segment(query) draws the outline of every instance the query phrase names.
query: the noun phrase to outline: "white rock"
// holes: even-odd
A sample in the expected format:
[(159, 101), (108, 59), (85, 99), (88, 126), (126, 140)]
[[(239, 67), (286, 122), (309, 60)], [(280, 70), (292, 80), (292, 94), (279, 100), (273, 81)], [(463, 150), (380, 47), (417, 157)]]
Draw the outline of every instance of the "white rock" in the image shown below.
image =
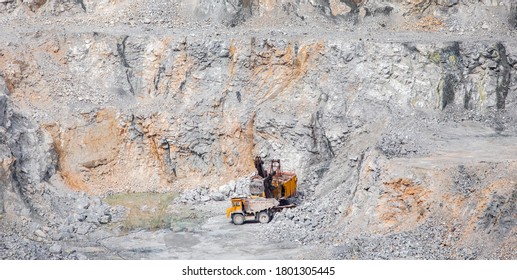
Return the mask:
[(34, 235), (41, 238), (46, 238), (46, 235), (42, 230), (38, 229), (34, 231)]
[(211, 199), (215, 201), (223, 201), (225, 199), (225, 195), (223, 193), (219, 192), (213, 192), (215, 193), (211, 194)]
[(50, 252), (55, 254), (63, 252), (62, 251), (62, 247), (58, 244), (54, 244), (56, 245), (51, 246), (49, 249)]

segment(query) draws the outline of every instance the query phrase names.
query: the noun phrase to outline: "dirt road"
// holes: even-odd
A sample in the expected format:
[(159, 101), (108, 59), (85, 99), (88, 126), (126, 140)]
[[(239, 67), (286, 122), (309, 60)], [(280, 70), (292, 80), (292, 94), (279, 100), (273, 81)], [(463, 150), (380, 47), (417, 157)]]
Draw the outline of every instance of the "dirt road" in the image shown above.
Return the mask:
[(199, 230), (192, 232), (176, 232), (169, 230), (150, 231), (144, 230), (121, 236), (100, 238), (97, 245), (84, 247), (68, 248), (76, 251), (90, 259), (299, 259), (310, 249), (294, 242), (268, 243), (263, 240), (257, 240), (257, 232), (261, 231), (262, 224), (256, 223), (247, 223), (241, 226), (234, 226), (223, 214), (208, 219)]

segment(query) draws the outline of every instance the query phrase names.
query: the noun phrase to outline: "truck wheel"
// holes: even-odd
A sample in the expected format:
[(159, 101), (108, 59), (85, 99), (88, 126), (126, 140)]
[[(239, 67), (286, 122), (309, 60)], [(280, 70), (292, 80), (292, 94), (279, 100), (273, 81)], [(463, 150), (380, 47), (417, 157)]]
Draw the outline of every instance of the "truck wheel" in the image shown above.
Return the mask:
[(264, 223), (264, 224), (269, 222), (270, 220), (270, 216), (267, 211), (263, 211), (259, 213), (258, 219), (260, 223)]
[(243, 215), (239, 213), (237, 213), (232, 215), (232, 222), (236, 225), (241, 225), (244, 223), (244, 219), (245, 220)]

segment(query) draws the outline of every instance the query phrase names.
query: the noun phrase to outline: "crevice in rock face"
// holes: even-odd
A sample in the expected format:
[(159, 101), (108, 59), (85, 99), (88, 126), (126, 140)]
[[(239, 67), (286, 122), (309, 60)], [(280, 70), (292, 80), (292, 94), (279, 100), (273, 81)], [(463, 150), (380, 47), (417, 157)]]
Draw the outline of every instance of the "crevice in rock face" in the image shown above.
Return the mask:
[(509, 64), (505, 46), (501, 43), (497, 43), (496, 46), (499, 56), (499, 63), (501, 67), (502, 65), (502, 70), (499, 75), (497, 80), (496, 95), (496, 100), (497, 109), (505, 109), (506, 100), (508, 93), (510, 85), (511, 71), (511, 65)]
[(120, 58), (123, 65), (126, 69), (125, 68), (126, 75), (126, 79), (128, 83), (129, 87), (129, 90), (132, 95), (135, 95), (135, 92), (134, 87), (132, 81), (134, 78), (134, 76), (132, 68), (129, 64), (125, 53), (126, 49), (126, 43), (129, 36), (125, 36), (122, 41), (121, 43), (117, 43), (117, 52)]
[[(153, 83), (155, 92), (158, 92), (158, 88), (161, 80), (161, 78), (165, 71), (165, 67), (162, 65), (159, 66), (158, 72), (154, 77)], [(166, 93), (169, 91), (167, 90), (164, 92)]]
[(445, 109), (446, 108), (448, 104), (450, 104), (454, 103), (455, 95), (454, 87), (457, 82), (457, 80), (455, 76), (451, 74), (447, 74), (443, 81), (443, 82), (441, 90), (442, 94), (441, 105), (441, 109)]
[(191, 70), (190, 69), (185, 72), (185, 74), (184, 79), (181, 81), (179, 89), (180, 93), (183, 94), (185, 93), (186, 87), (188, 80), (189, 79), (191, 74)]
[(175, 167), (171, 159), (170, 146), (169, 142), (167, 140), (163, 140), (161, 146), (164, 151), (164, 162), (167, 174), (168, 180), (170, 181), (173, 174), (175, 178), (177, 176)]
[(129, 36), (124, 36), (122, 42), (117, 44), (117, 50), (118, 54), (121, 58), (122, 64), (123, 62), (124, 67), (129, 68), (131, 68), (130, 67), (127, 61), (125, 54), (126, 43)]
[(350, 203), (352, 203), (354, 200), (358, 189), (361, 184), (360, 185), (361, 176), (361, 172), (363, 168), (363, 165), (365, 157), (365, 152), (363, 152), (358, 159), (357, 164), (356, 170), (357, 174), (356, 183), (350, 199)]
[[(438, 91), (440, 96), (440, 109), (445, 109), (449, 105), (454, 103), (456, 95), (456, 87), (463, 79), (463, 62), (462, 57), (460, 51), (460, 42), (453, 42), (453, 44), (441, 50), (439, 60), (441, 61), (436, 61), (443, 68), (444, 75), (438, 87)], [(468, 102), (470, 97), (466, 95), (464, 98), (464, 107), (468, 105)]]
[(471, 91), (467, 91), (464, 96), (463, 105), (464, 109), (471, 109), (470, 102), (472, 98), (472, 93)]
[(317, 151), (319, 156), (321, 160), (327, 160), (333, 158), (335, 154), (332, 148), (330, 141), (326, 135), (323, 127), (321, 123), (321, 111), (317, 111), (313, 118), (312, 125), (312, 133), (313, 145)]

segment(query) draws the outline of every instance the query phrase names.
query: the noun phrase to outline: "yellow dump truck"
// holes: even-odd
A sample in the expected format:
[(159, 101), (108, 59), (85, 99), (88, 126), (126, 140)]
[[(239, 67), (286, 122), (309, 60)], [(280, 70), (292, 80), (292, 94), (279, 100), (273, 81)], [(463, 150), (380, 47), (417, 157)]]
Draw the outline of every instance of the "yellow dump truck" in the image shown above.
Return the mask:
[(279, 211), (283, 208), (294, 207), (295, 205), (289, 203), (288, 199), (296, 195), (297, 183), (297, 178), (295, 173), (289, 172), (285, 172), (281, 170), (280, 160), (272, 160), (269, 173), (263, 169), (263, 160), (259, 157), (255, 157), (255, 166), (257, 170), (257, 174), (251, 178), (250, 191), (250, 197), (239, 197), (231, 199), (232, 206), (226, 210), (227, 217), (231, 219), (234, 224), (238, 225), (242, 224), (246, 221), (258, 221), (265, 224), (271, 220), (274, 212)]
[(261, 223), (268, 223), (272, 218), (275, 209), (279, 204), (278, 200), (271, 198), (265, 198), (255, 197), (253, 198), (239, 197), (237, 198), (231, 198), (232, 206), (233, 207), (227, 208), (226, 213), (227, 218), (231, 218), (232, 222), (236, 225), (240, 225), (247, 221), (258, 221)]

